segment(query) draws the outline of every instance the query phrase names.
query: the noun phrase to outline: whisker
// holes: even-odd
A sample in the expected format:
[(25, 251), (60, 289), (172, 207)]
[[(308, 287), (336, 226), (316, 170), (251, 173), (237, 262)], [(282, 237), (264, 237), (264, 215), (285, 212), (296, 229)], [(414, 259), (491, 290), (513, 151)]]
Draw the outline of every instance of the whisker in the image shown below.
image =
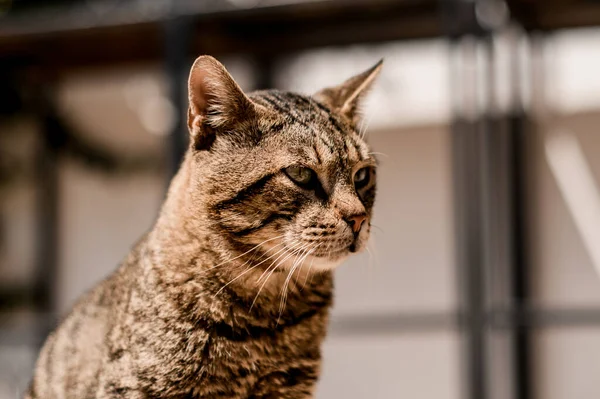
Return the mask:
[(380, 232), (385, 233), (385, 231), (380, 227), (371, 223), (370, 226), (371, 226), (379, 230)]
[[(303, 256), (301, 255), (296, 258), (296, 259), (289, 272), (286, 278), (282, 287), (281, 294), (281, 298), (280, 302), (278, 319), (276, 324), (279, 324), (279, 322), (287, 301), (287, 293), (288, 293), (287, 289), (290, 280), (297, 267), (299, 259)], [(308, 250), (305, 248), (301, 254)]]
[[(373, 257), (375, 267), (380, 267), (380, 260), (377, 251), (374, 241), (374, 239), (371, 239), (367, 244), (367, 249), (369, 252)], [(371, 249), (368, 248), (371, 247)]]
[[(258, 244), (249, 250), (237, 256), (226, 261), (220, 263), (205, 270), (211, 270), (215, 268), (219, 267), (232, 261), (240, 258), (255, 250), (266, 243), (274, 240), (277, 239), (284, 237), (284, 235), (280, 235), (266, 240)], [(282, 244), (277, 244), (280, 245)]]
[(360, 138), (364, 140), (366, 137), (368, 129), (369, 124), (371, 120), (372, 115), (368, 115), (367, 117), (363, 119), (362, 126), (362, 131), (360, 134)]
[[(248, 265), (263, 258), (270, 252), (274, 250), (278, 247), (282, 245), (284, 245), (284, 243), (279, 243), (268, 249), (262, 253), (258, 259), (255, 259), (256, 255), (256, 253), (252, 254), (251, 258), (240, 264), (236, 266), (231, 268), (231, 270), (235, 270), (247, 265)], [(200, 275), (204, 274), (209, 273), (207, 272), (216, 267), (212, 267), (206, 270)], [(280, 250), (272, 256), (274, 256), (282, 250)]]
[[(280, 255), (273, 261), (271, 263), (266, 269), (259, 277), (256, 282), (258, 284), (269, 270), (270, 270), (271, 266), (277, 262), (281, 257), (286, 255), (286, 252), (284, 252)], [(291, 247), (285, 248), (285, 247), (281, 250), (279, 251), (275, 254), (273, 256), (287, 249), (288, 253), (289, 251), (293, 252), (302, 245), (298, 242), (294, 243), (293, 243)]]
[(228, 286), (246, 274), (254, 269), (260, 265), (254, 265), (243, 272), (233, 279), (227, 283), (216, 292), (213, 297), (214, 299), (220, 293)]
[[(315, 258), (313, 257), (309, 266), (309, 270), (307, 272), (302, 289), (303, 290), (304, 290), (308, 281), (308, 277), (311, 273)], [(320, 243), (314, 248), (313, 252), (315, 252), (322, 243)]]
[(362, 118), (359, 123), (358, 128), (358, 134), (361, 139), (364, 137), (364, 133), (366, 126), (365, 122), (365, 118)]
[(240, 274), (236, 277), (227, 283), (216, 292), (213, 297), (214, 298), (228, 286), (232, 283), (240, 278), (249, 272), (262, 264), (274, 256), (278, 253), (285, 250), (285, 247), (284, 247), (276, 253), (267, 258), (255, 265), (254, 265), (245, 271)]
[(292, 256), (297, 257), (298, 254), (302, 251), (308, 246), (311, 244), (303, 244), (298, 248), (293, 251), (288, 256), (283, 259), (277, 264), (273, 270), (273, 272), (288, 259), (292, 257)]
[(279, 250), (275, 253), (260, 262), (259, 265), (262, 264), (275, 256), (279, 254), (279, 256), (273, 261), (271, 263), (267, 268), (265, 272), (257, 279), (256, 283), (260, 283), (259, 282), (264, 275), (266, 271), (268, 271), (271, 266), (281, 258), (281, 257), (286, 255), (290, 248), (286, 248), (284, 244), (284, 247)]
[[(310, 252), (312, 248), (309, 247), (304, 247), (303, 251), (297, 254), (297, 257), (293, 264), (291, 268), (291, 273), (289, 273), (285, 281), (284, 282), (284, 291), (287, 283), (288, 287), (289, 285), (290, 279), (292, 278), (294, 271), (298, 268), (305, 258)], [(284, 293), (287, 295), (287, 292)]]
[[(262, 285), (260, 287), (252, 303), (249, 311), (251, 311), (259, 296), (262, 290), (268, 281), (269, 279), (280, 265), (300, 250), (302, 248), (297, 248), (276, 264), (276, 265), (267, 276), (264, 281)], [(267, 268), (267, 272), (271, 266), (276, 262), (277, 262), (277, 258), (276, 260), (272, 262), (270, 266)]]
[(300, 268), (306, 258), (314, 249), (317, 246), (315, 245), (311, 248), (305, 249), (301, 256), (297, 259), (292, 267), (290, 272), (287, 277), (284, 283), (282, 290), (282, 298), (280, 304), (279, 316), (277, 322), (278, 325), (286, 304), (289, 292), (288, 288), (291, 280), (295, 271)]
[[(298, 271), (299, 270), (301, 270), (304, 265), (304, 263), (308, 257), (309, 256), (313, 253), (314, 253), (316, 249), (320, 244), (316, 244), (316, 245), (309, 249), (306, 254), (303, 255), (299, 263)], [(313, 260), (314, 262), (314, 258), (311, 262), (311, 265)]]
[[(300, 269), (302, 268), (307, 257), (309, 256), (316, 251), (316, 250), (321, 244), (319, 243), (314, 246), (304, 255), (301, 261)], [(313, 260), (314, 262), (314, 257)], [(312, 265), (312, 260), (311, 263)]]

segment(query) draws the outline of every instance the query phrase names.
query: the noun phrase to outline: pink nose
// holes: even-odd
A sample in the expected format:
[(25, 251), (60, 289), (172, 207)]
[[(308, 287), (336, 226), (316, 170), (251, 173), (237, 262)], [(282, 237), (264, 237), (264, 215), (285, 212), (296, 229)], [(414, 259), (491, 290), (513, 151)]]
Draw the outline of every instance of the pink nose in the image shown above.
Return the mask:
[(352, 229), (354, 233), (358, 233), (360, 230), (364, 221), (366, 220), (367, 216), (364, 214), (357, 214), (359, 215), (354, 215), (350, 217), (346, 218), (346, 222), (349, 224)]

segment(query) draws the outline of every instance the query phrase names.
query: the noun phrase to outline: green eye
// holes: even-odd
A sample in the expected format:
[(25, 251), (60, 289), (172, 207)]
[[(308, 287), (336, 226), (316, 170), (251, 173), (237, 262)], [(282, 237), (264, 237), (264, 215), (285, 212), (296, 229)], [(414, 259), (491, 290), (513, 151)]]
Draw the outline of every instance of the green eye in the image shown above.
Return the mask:
[(283, 170), (289, 178), (297, 184), (303, 186), (307, 186), (314, 182), (315, 176), (315, 172), (311, 169), (299, 166), (291, 166)]
[(370, 167), (366, 167), (359, 170), (358, 170), (354, 176), (354, 183), (356, 188), (359, 189), (366, 186), (369, 183), (371, 174), (370, 171)]

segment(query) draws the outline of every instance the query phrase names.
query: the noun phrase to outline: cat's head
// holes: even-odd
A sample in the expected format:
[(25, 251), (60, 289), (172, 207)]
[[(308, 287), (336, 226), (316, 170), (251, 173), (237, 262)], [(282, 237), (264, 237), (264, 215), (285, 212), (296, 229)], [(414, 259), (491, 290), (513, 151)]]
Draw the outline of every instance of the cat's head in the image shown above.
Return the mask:
[(358, 108), (362, 99), (381, 69), (381, 63), (337, 86), (324, 89), (312, 96), (278, 91), (260, 91), (245, 95), (222, 65), (212, 57), (202, 56), (197, 59), (190, 72), (188, 125), (190, 133), (190, 147), (187, 159), (191, 172), (189, 191), (195, 211), (203, 216), (212, 233), (225, 237), (228, 245), (252, 258), (252, 263), (289, 268), (302, 264), (315, 270), (327, 270), (336, 266), (350, 254), (363, 250), (369, 237), (376, 186), (376, 162), (357, 129), (359, 119)]

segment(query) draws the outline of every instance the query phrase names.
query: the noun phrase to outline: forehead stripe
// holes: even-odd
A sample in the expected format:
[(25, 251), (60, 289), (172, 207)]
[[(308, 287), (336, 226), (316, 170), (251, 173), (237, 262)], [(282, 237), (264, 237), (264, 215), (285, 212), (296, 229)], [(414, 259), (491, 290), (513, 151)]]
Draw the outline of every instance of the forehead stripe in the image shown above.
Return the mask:
[(325, 106), (319, 102), (309, 97), (308, 99), (298, 94), (294, 93), (287, 93), (292, 97), (301, 102), (305, 103), (308, 107), (310, 109), (318, 108), (328, 116), (329, 123), (341, 134), (345, 134), (343, 126), (341, 126), (340, 122), (335, 117), (332, 111)]
[(285, 97), (289, 97), (289, 100), (292, 100), (295, 106), (296, 105), (299, 109), (301, 105), (304, 105), (303, 109), (304, 111), (308, 111), (313, 110), (314, 106), (311, 101), (300, 95), (296, 93), (291, 92), (287, 92)]
[(268, 96), (263, 96), (262, 100), (266, 102), (272, 106), (278, 111), (284, 114), (289, 116), (294, 122), (299, 124), (308, 129), (313, 133), (315, 137), (319, 137), (323, 143), (328, 149), (330, 153), (334, 154), (336, 148), (334, 144), (316, 131), (313, 126), (299, 119), (298, 115), (294, 112), (292, 108), (286, 106), (286, 100), (280, 98), (276, 92)]
[[(353, 139), (352, 135), (346, 133), (345, 130), (338, 119), (335, 116), (332, 111), (322, 104), (315, 100), (311, 98), (307, 99), (305, 97), (295, 93), (288, 93), (288, 95), (294, 98), (298, 102), (302, 102), (307, 105), (310, 109), (314, 110), (316, 106), (320, 110), (327, 115), (330, 125), (339, 133), (343, 136), (341, 143), (344, 148), (343, 153), (348, 153), (347, 141), (343, 138), (350, 137), (353, 141)], [(330, 144), (328, 146), (331, 151), (336, 147)], [(357, 153), (359, 154), (359, 157), (362, 161), (362, 156), (360, 155), (360, 151), (357, 149)], [(354, 147), (357, 148), (356, 142), (353, 142)]]
[(303, 121), (299, 119), (297, 115), (291, 111), (293, 110), (286, 106), (285, 102), (277, 101), (279, 98), (272, 96), (263, 96), (262, 100), (271, 105), (275, 110), (288, 116), (295, 122), (313, 131), (314, 133), (314, 129), (310, 125)]
[[(339, 147), (334, 142), (333, 138), (328, 135), (324, 134), (320, 131), (316, 131), (311, 126), (311, 129), (317, 138), (319, 138), (321, 141), (327, 148), (331, 154), (336, 154), (336, 151), (340, 155), (338, 151)], [(300, 101), (309, 106), (307, 108), (308, 111), (315, 110), (314, 106), (313, 101), (310, 101), (299, 95), (294, 93), (287, 93), (288, 96)], [(280, 101), (286, 101), (286, 99), (281, 97), (279, 93), (274, 95), (276, 95)], [(310, 112), (309, 115), (313, 115)]]
[(345, 134), (345, 130), (341, 125), (339, 121), (334, 115), (332, 111), (325, 106), (319, 102), (311, 99), (310, 103), (314, 105), (327, 114), (330, 124), (336, 128), (338, 132), (342, 133), (340, 134)]

